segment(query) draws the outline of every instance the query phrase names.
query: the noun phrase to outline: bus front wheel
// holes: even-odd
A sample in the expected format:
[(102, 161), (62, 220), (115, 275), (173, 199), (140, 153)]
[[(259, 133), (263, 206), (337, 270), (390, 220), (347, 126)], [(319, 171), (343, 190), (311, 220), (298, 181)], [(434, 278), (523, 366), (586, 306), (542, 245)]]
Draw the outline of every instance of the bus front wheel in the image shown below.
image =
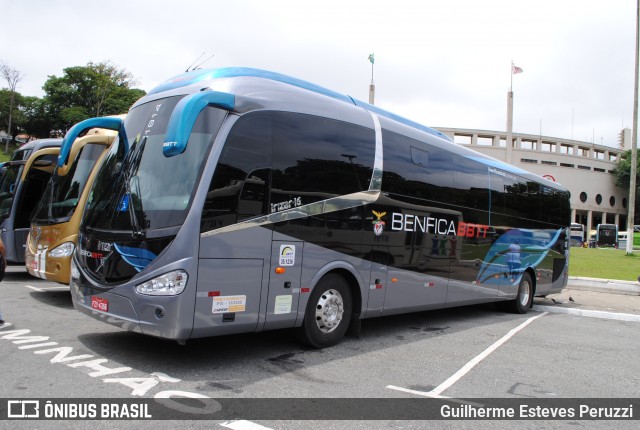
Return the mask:
[(506, 303), (508, 310), (513, 313), (522, 314), (526, 313), (531, 307), (533, 299), (533, 284), (531, 276), (529, 273), (525, 272), (523, 275), (519, 285), (517, 295), (515, 299)]
[(316, 348), (323, 348), (335, 345), (342, 339), (348, 328), (352, 311), (352, 301), (351, 292), (346, 281), (342, 276), (335, 274), (327, 274), (320, 280), (311, 293), (306, 308), (304, 320), (301, 329), (302, 341)]

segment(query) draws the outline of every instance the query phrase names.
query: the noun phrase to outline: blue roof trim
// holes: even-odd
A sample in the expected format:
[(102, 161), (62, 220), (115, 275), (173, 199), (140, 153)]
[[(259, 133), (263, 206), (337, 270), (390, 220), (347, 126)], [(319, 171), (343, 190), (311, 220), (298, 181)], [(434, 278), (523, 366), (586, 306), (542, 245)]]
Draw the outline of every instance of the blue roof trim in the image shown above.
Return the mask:
[(255, 77), (262, 78), (287, 84), (327, 96), (340, 101), (358, 106), (367, 110), (430, 134), (447, 140), (452, 141), (449, 137), (442, 133), (434, 129), (379, 108), (375, 106), (312, 83), (282, 74), (253, 68), (235, 67), (198, 70), (181, 74), (168, 80), (151, 90), (148, 95), (155, 94), (200, 82), (214, 79), (236, 77)]
[(501, 161), (482, 157), (475, 156), (465, 155), (465, 157), (470, 159), (492, 167), (500, 169), (510, 173), (522, 175), (531, 174), (527, 171)]
[(198, 70), (191, 72), (187, 72), (170, 79), (150, 91), (147, 95), (150, 95), (193, 84), (198, 82), (215, 79), (235, 77), (256, 77), (284, 83), (305, 89), (337, 99), (351, 104), (351, 98), (318, 85), (282, 74), (254, 68), (234, 67), (226, 68)]
[(216, 91), (204, 91), (189, 95), (180, 100), (174, 109), (168, 123), (162, 150), (164, 155), (168, 157), (182, 153), (185, 149), (194, 124), (199, 114), (206, 106), (210, 105), (222, 108), (228, 110), (233, 110), (235, 106), (235, 95)]
[(68, 162), (69, 155), (74, 142), (82, 132), (92, 128), (101, 128), (119, 131), (120, 137), (125, 142), (125, 150), (128, 150), (128, 144), (124, 127), (124, 123), (122, 119), (114, 117), (100, 117), (96, 118), (91, 118), (80, 122), (73, 126), (66, 134), (61, 144), (61, 149), (58, 159), (57, 166), (61, 167)]

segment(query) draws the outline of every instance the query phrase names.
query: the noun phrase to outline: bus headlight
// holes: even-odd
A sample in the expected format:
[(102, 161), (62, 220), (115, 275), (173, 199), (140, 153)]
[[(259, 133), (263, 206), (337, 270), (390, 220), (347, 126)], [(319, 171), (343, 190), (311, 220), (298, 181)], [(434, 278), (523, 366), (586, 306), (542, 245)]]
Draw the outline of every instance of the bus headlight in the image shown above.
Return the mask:
[(71, 274), (71, 279), (72, 281), (77, 280), (79, 280), (80, 276), (80, 273), (76, 266), (76, 265), (73, 259), (71, 261), (71, 266), (70, 270)]
[(186, 272), (182, 270), (175, 270), (145, 282), (136, 286), (136, 290), (139, 294), (150, 295), (176, 295), (181, 293), (184, 289), (188, 280), (188, 276)]
[(75, 247), (73, 243), (71, 242), (66, 242), (53, 249), (48, 252), (49, 256), (58, 258), (71, 256), (73, 252)]

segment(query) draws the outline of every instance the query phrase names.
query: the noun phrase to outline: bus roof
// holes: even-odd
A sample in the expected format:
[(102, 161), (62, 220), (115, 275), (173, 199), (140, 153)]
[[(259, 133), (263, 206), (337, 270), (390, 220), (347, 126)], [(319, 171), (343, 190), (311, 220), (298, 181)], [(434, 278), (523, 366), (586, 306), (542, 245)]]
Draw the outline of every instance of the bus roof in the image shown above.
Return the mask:
[(204, 83), (207, 81), (224, 78), (243, 77), (255, 77), (283, 83), (314, 92), (346, 103), (355, 105), (402, 123), (439, 137), (450, 140), (448, 136), (434, 129), (402, 117), (351, 97), (309, 82), (283, 74), (253, 68), (235, 67), (211, 69), (205, 69), (187, 72), (171, 78), (158, 86), (149, 91), (148, 95), (152, 95), (198, 83)]
[(46, 139), (36, 139), (22, 145), (18, 148), (16, 150), (12, 156), (12, 159), (15, 160), (16, 155), (23, 152), (27, 151), (34, 152), (40, 149), (50, 147), (56, 147), (61, 145), (63, 139), (53, 138)]
[[(186, 72), (171, 78), (154, 88), (144, 97), (136, 102), (133, 107), (164, 96), (170, 96), (182, 94), (193, 94), (211, 88), (216, 90), (219, 97), (224, 96), (226, 91), (231, 95), (249, 97), (259, 91), (256, 85), (240, 83), (216, 85), (213, 81), (219, 81), (237, 78), (256, 78), (287, 85), (312, 92), (346, 104), (364, 109), (386, 119), (388, 124), (394, 123), (438, 138), (443, 146), (466, 157), (486, 165), (490, 168), (499, 169), (496, 173), (506, 172), (528, 178), (562, 191), (567, 191), (562, 185), (549, 181), (523, 169), (456, 144), (447, 136), (441, 132), (397, 115), (351, 97), (309, 82), (282, 74), (259, 69), (239, 67), (229, 67), (214, 69), (204, 69)], [(240, 102), (234, 98), (225, 98), (224, 108), (232, 109), (239, 108)], [(265, 91), (273, 91), (273, 88), (264, 87)], [(262, 84), (258, 84), (262, 90)]]

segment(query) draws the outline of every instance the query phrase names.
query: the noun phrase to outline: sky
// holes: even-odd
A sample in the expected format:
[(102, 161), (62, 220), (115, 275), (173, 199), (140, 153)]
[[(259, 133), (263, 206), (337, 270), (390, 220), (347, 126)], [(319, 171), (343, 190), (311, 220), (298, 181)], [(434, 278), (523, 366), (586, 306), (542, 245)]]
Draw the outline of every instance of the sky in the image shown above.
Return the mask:
[(632, 127), (634, 81), (636, 0), (451, 0), (381, 1), (339, 0), (308, 1), (298, 0), (152, 0), (0, 0), (0, 60), (24, 74), (16, 90), (24, 95), (43, 97), (42, 86), (49, 76), (63, 76), (63, 68), (107, 60), (133, 74), (139, 88), (148, 91), (169, 78), (185, 71), (203, 52), (202, 60), (213, 55), (202, 67), (211, 68), (235, 66), (252, 67), (287, 74), (366, 101), (373, 70), (367, 56), (374, 52), (373, 78), (376, 88), (375, 105), (430, 127), (450, 127), (502, 131), (506, 129), (507, 94), (511, 84), (511, 62), (524, 70), (513, 76), (514, 106), (513, 131), (617, 146), (617, 135), (623, 127)]

